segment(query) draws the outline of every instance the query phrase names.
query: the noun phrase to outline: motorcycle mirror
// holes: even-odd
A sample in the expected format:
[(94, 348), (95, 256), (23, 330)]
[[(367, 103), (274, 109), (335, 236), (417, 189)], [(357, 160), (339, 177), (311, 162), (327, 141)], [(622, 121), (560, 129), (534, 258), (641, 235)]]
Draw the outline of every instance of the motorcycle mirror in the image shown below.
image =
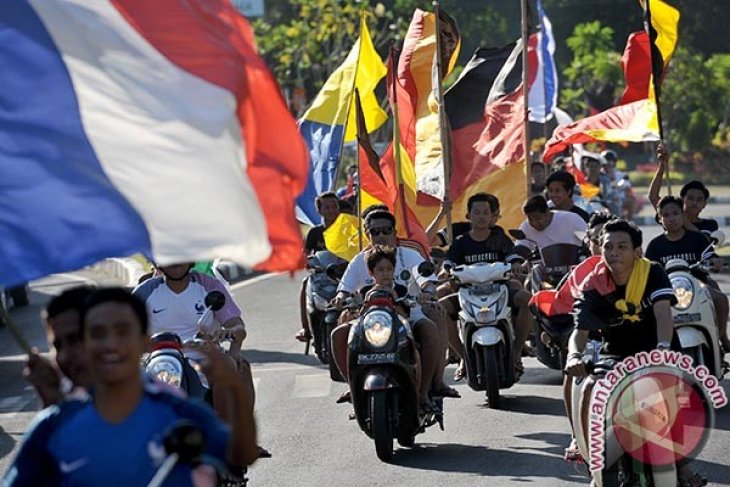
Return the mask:
[(725, 237), (724, 233), (720, 230), (717, 230), (711, 234), (711, 240), (715, 246), (719, 247), (723, 245), (725, 242)]
[(424, 277), (428, 277), (432, 276), (435, 272), (435, 266), (432, 262), (428, 261), (422, 261), (417, 267), (417, 271), (420, 276)]
[(405, 269), (399, 275), (401, 280), (405, 282), (411, 281), (410, 280), (412, 275), (411, 272)]
[(165, 432), (163, 442), (164, 447), (168, 455), (175, 453), (179, 456), (180, 461), (186, 464), (194, 464), (199, 463), (199, 460), (204, 451), (205, 445), (205, 436), (201, 428), (200, 428), (192, 422), (187, 420), (182, 420), (175, 423)]
[(218, 311), (225, 305), (226, 299), (224, 294), (219, 291), (215, 290), (208, 293), (205, 298), (204, 302), (206, 307), (210, 308), (214, 311)]
[(526, 239), (526, 236), (522, 230), (518, 229), (509, 229), (508, 232), (512, 237), (518, 240), (522, 240)]

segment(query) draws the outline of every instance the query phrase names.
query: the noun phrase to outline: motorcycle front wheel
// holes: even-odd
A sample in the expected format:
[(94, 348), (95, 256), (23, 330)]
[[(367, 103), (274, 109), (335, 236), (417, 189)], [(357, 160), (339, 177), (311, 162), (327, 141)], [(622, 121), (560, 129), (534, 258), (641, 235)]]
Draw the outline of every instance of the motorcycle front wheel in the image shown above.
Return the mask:
[(489, 346), (483, 348), (483, 378), (486, 388), (487, 406), (491, 409), (495, 409), (499, 408), (500, 401), (499, 386), (499, 353), (498, 346)]
[(370, 396), (370, 417), (371, 431), (374, 441), (377, 455), (380, 460), (384, 462), (388, 462), (392, 459), (393, 453), (393, 437), (392, 422), (390, 421), (388, 403), (388, 392), (385, 390), (373, 391)]

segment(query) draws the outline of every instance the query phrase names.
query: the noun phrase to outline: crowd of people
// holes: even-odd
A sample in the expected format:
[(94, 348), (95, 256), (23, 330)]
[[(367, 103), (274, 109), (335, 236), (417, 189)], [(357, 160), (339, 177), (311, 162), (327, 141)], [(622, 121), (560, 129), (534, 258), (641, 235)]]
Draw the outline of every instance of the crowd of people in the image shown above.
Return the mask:
[[(34, 385), (45, 408), (36, 418), (2, 484), (7, 486), (110, 483), (109, 474), (114, 471), (113, 485), (146, 485), (166, 458), (163, 442), (171, 427), (184, 421), (197, 425), (205, 434), (205, 453), (239, 472), (268, 452), (257, 445), (252, 371), (240, 352), (247, 333), (241, 312), (224, 283), (214, 277), (192, 270), (192, 263), (160, 267), (131, 293), (121, 288), (98, 289), (83, 287), (67, 290), (49, 302), (43, 314), (54, 363), (34, 351), (27, 363), (27, 379)], [(699, 180), (684, 185), (679, 196), (660, 196), (662, 170), (658, 170), (649, 195), (663, 231), (644, 248), (641, 231), (625, 217), (634, 211), (625, 199), (605, 205), (611, 209), (597, 212), (576, 202), (576, 178), (564, 168), (549, 174), (547, 165), (533, 165), (532, 194), (523, 205), (524, 221), (520, 226), (521, 237), (514, 242), (498, 224), (501, 206), (496, 196), (479, 192), (468, 199), (466, 221), (453, 224), (453, 242), (437, 224), (428, 229), (433, 249), (428, 256), (397, 236), (396, 218), (385, 204), (367, 208), (362, 216), (369, 244), (349, 262), (330, 306), (341, 308), (349, 297), (360, 294), (366, 300), (373, 292), (387, 290), (396, 299), (411, 295), (417, 304), (397, 309), (410, 326), (418, 363), (418, 402), (424, 411), (433, 407), (432, 397), (460, 398), (459, 392), (444, 382), (445, 368), (450, 359), (458, 363), (453, 377), (457, 382), (465, 377), (464, 348), (457, 325), (459, 309), (458, 282), (448, 279), (448, 266), (503, 262), (513, 266), (508, 292), (514, 327), (515, 374), (524, 375), (522, 357), (535, 354), (527, 339), (536, 327), (529, 305), (533, 290), (525, 286), (524, 260), (534, 249), (556, 244), (582, 245), (591, 256), (572, 271), (588, 277), (579, 299), (569, 296), (567, 306), (574, 313), (574, 329), (569, 342), (566, 368), (566, 406), (570, 409), (570, 378), (588, 375), (582, 358), (589, 334), (599, 334), (606, 352), (623, 357), (642, 351), (671, 347), (673, 336), (671, 307), (677, 300), (663, 265), (678, 257), (692, 264), (708, 260), (719, 271), (723, 261), (715, 255), (708, 235), (719, 227), (716, 221), (700, 217), (710, 193)], [(222, 292), (226, 302), (213, 313), (219, 326), (206, 338), (214, 345), (223, 333), (232, 339), (225, 353), (216, 346), (200, 346), (197, 351), (212, 391), (212, 408), (184, 397), (176, 390), (140, 374), (140, 357), (147, 351), (151, 333), (174, 332), (184, 342), (200, 337), (199, 319), (210, 291)], [(336, 221), (344, 206), (334, 192), (320, 194), (315, 203), (322, 220), (306, 237), (305, 254), (327, 250), (323, 232)], [(617, 177), (615, 152), (606, 151), (603, 165), (590, 158), (583, 162), (586, 177), (608, 200)], [(343, 310), (331, 337), (333, 359), (344, 377), (348, 376), (347, 345), (349, 330), (357, 315)], [(705, 275), (715, 308), (719, 345), (726, 352), (730, 346), (727, 335), (728, 299), (713, 279)], [(443, 281), (438, 288), (419, 286), (412, 274), (425, 261), (432, 261)], [(169, 485), (188, 485), (210, 472), (181, 464), (172, 471)], [(299, 294), (302, 327), (295, 338), (307, 342), (312, 336), (306, 305), (306, 278)], [(701, 485), (702, 478), (684, 464), (681, 485)], [(575, 441), (566, 449), (566, 459), (578, 456)], [(350, 401), (348, 390), (337, 401)]]

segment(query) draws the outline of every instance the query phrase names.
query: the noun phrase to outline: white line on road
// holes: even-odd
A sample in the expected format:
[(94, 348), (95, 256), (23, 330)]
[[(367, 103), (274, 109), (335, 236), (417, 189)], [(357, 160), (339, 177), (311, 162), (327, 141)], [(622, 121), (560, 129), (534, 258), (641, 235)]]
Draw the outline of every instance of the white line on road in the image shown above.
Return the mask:
[(235, 290), (254, 284), (267, 280), (280, 275), (285, 274), (284, 272), (279, 272), (275, 273), (269, 273), (231, 285), (231, 290)]
[(331, 381), (328, 373), (323, 373), (319, 374), (299, 375), (295, 376), (295, 382), (291, 397), (294, 398), (306, 398), (325, 397), (329, 396), (330, 392)]

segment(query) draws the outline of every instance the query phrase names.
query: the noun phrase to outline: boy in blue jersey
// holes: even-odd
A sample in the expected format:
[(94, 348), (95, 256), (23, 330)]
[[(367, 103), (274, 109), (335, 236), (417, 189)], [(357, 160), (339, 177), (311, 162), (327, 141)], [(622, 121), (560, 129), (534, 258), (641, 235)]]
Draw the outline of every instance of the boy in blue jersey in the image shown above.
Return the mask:
[[(43, 410), (34, 421), (17, 456), (2, 482), (3, 486), (72, 485), (103, 485), (108, 486), (147, 485), (165, 459), (163, 444), (164, 432), (181, 420), (191, 421), (203, 430), (205, 437), (205, 454), (231, 465), (242, 467), (254, 462), (258, 455), (252, 401), (235, 368), (217, 351), (206, 351), (208, 371), (215, 380), (229, 388), (232, 409), (236, 411), (229, 428), (221, 422), (207, 406), (183, 399), (143, 381), (139, 366), (140, 355), (146, 350), (148, 321), (145, 304), (121, 288), (96, 290), (89, 298), (81, 312), (82, 329), (87, 365), (93, 377), (91, 397), (85, 401), (71, 401)], [(179, 464), (173, 470), (164, 485), (192, 485), (191, 468)]]

